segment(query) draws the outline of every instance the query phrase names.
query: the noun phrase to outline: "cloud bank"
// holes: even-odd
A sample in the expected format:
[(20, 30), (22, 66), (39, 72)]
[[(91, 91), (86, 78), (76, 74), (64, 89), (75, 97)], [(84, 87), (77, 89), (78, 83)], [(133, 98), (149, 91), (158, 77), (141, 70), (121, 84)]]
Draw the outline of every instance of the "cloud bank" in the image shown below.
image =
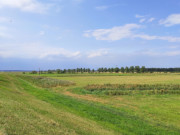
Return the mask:
[(12, 8), (16, 8), (21, 10), (22, 11), (30, 12), (39, 13), (44, 13), (49, 9), (50, 5), (51, 4), (46, 4), (39, 2), (36, 0), (0, 0), (0, 8), (7, 8), (5, 7)]
[(170, 27), (171, 26), (180, 24), (180, 14), (172, 14), (170, 15), (165, 19), (159, 21), (159, 24), (162, 25), (167, 26), (165, 27)]
[(180, 37), (166, 36), (160, 36), (144, 34), (140, 34), (134, 31), (136, 30), (143, 27), (141, 25), (133, 24), (125, 24), (127, 25), (116, 27), (115, 27), (108, 29), (103, 29), (89, 30), (84, 32), (84, 36), (87, 37), (93, 37), (97, 40), (102, 40), (113, 41), (120, 40), (125, 38), (129, 38), (133, 39), (134, 38), (138, 38), (146, 40), (162, 40), (170, 42), (180, 42)]

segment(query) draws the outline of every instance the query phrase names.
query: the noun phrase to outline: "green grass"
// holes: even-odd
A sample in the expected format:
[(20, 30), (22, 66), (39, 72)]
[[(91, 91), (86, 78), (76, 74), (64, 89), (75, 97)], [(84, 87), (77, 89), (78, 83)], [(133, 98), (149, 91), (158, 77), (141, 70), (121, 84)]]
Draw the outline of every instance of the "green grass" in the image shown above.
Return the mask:
[(101, 91), (106, 90), (180, 90), (180, 85), (178, 84), (168, 84), (170, 85), (164, 84), (150, 84), (152, 85), (148, 84), (105, 84), (103, 85), (96, 84), (92, 85), (88, 85), (84, 88), (90, 91), (101, 90)]
[(94, 76), (81, 76), (63, 76), (55, 77), (57, 76), (45, 75), (47, 76), (63, 80), (66, 80), (75, 82), (77, 85), (78, 86), (85, 86), (89, 84), (109, 84), (107, 83), (114, 84), (180, 84), (180, 74), (132, 74), (117, 76), (113, 76), (106, 74), (100, 74), (96, 76), (92, 75)]
[(105, 84), (101, 85), (97, 84), (86, 85), (84, 92), (86, 90), (93, 94), (98, 94), (115, 95), (126, 95), (143, 94), (162, 94), (180, 94), (180, 85), (178, 84), (145, 84)]
[[(161, 74), (147, 75), (147, 74), (124, 76), (92, 76), (88, 75), (82, 76), (76, 76), (56, 77), (49, 75), (45, 76), (52, 79), (58, 79), (77, 83), (75, 85), (71, 85), (60, 87), (54, 87), (53, 85), (46, 89), (40, 85), (33, 82), (31, 77), (27, 76), (25, 77), (8, 74), (0, 74), (0, 134), (16, 134), (20, 135), (29, 134), (104, 134), (134, 134), (141, 135), (145, 134), (164, 135), (179, 135), (180, 133), (180, 110), (180, 95), (136, 95), (132, 96), (128, 95), (120, 96), (106, 96), (92, 95), (86, 91), (83, 90), (86, 85), (91, 84), (103, 84), (107, 83), (116, 84), (114, 83), (123, 84), (176, 84), (180, 84), (180, 74)], [(67, 95), (67, 89), (69, 89), (70, 95)], [(73, 90), (74, 94), (70, 92)]]
[(56, 135), (63, 134), (114, 134), (114, 132), (106, 129), (99, 125), (95, 122), (85, 118), (83, 118), (68, 111), (63, 108), (56, 107), (50, 103), (44, 101), (37, 98), (32, 94), (29, 93), (35, 90), (40, 91), (42, 90), (37, 88), (28, 83), (24, 83), (24, 81), (18, 80), (16, 77), (2, 74), (0, 74), (0, 79), (4, 82), (0, 84), (0, 134), (17, 135), (23, 135), (27, 134), (32, 135), (58, 134)]
[(76, 84), (70, 81), (61, 80), (53, 78), (38, 76), (22, 76), (19, 75), (17, 76), (23, 79), (27, 80), (36, 85), (44, 88), (48, 88), (60, 86), (67, 86), (74, 85)]
[(178, 129), (177, 132), (174, 130), (170, 131), (170, 129), (164, 129), (161, 127), (151, 125), (151, 124), (144, 121), (137, 117), (127, 113), (127, 112), (122, 111), (107, 106), (103, 106), (98, 104), (94, 104), (87, 102), (83, 101), (78, 101), (72, 98), (57, 94), (47, 91), (41, 90), (37, 90), (25, 82), (21, 85), (27, 88), (29, 87), (28, 92), (29, 92), (40, 99), (50, 103), (58, 107), (66, 109), (66, 110), (76, 114), (96, 121), (109, 129), (112, 129), (120, 133), (126, 134), (130, 134), (132, 132), (136, 134), (142, 134), (140, 133), (149, 134), (165, 134), (165, 133), (169, 134), (171, 133), (178, 134)]

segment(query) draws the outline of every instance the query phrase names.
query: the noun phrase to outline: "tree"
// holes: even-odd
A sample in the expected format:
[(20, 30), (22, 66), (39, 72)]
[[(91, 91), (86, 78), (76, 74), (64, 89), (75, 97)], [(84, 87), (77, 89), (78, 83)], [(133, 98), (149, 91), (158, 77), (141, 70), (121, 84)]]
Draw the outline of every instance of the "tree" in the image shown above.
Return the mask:
[(95, 71), (93, 68), (92, 70), (93, 74)]
[(123, 68), (122, 66), (120, 70), (123, 74), (125, 71), (124, 66)]
[(140, 70), (142, 74), (143, 73), (147, 70), (146, 69), (145, 66), (142, 66)]
[(87, 71), (89, 74), (91, 72), (90, 68), (88, 68)]
[(114, 68), (111, 68), (110, 71), (111, 73), (114, 72)]
[(136, 73), (140, 73), (140, 67), (139, 66), (135, 66), (135, 69), (134, 70)]
[(86, 70), (87, 69), (83, 68), (83, 72), (86, 72)]
[(126, 65), (125, 70), (126, 71), (124, 72), (129, 73), (129, 69)]
[(81, 67), (80, 70), (81, 74), (83, 71), (83, 69)]
[(56, 70), (57, 74), (60, 74), (62, 72), (60, 71), (62, 70), (58, 69)]
[(98, 68), (98, 72), (101, 73), (99, 72), (103, 72), (103, 68)]
[(134, 73), (134, 66), (130, 66), (129, 71), (132, 73)]
[(104, 68), (103, 71), (106, 72), (109, 70), (106, 68)]
[(119, 72), (119, 68), (117, 67), (113, 70), (117, 73)]
[(64, 68), (63, 73), (66, 73), (68, 71), (65, 69)]
[(37, 71), (32, 71), (31, 74), (37, 74)]
[(48, 70), (48, 74), (52, 74), (54, 72), (52, 70)]
[(66, 70), (69, 72), (67, 73), (72, 73), (72, 70), (70, 69)]

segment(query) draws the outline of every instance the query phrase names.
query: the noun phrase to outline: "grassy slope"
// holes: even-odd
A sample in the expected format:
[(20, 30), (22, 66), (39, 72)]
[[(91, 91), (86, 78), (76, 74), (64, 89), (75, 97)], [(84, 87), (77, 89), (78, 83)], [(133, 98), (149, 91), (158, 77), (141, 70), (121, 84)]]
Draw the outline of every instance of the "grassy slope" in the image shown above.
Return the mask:
[(68, 111), (65, 111), (63, 108), (57, 107), (47, 102), (38, 99), (26, 91), (29, 90), (31, 93), (31, 90), (40, 90), (37, 88), (35, 88), (29, 84), (25, 83), (21, 81), (17, 81), (17, 78), (8, 75), (0, 74), (0, 115), (0, 133), (3, 134), (11, 134), (9, 135), (16, 134), (20, 135), (29, 134), (33, 135), (42, 134), (98, 134), (113, 134), (113, 132), (109, 131), (98, 125), (94, 122), (85, 118), (82, 118)]
[[(179, 117), (175, 118), (175, 116), (178, 116), (178, 112), (173, 114), (173, 109), (179, 109), (178, 105), (180, 105), (175, 103), (180, 99), (177, 97), (167, 98), (167, 102), (161, 97), (158, 102), (157, 97), (132, 97), (126, 96), (119, 100), (118, 97), (115, 99), (108, 98), (104, 99), (108, 102), (108, 105), (99, 104), (73, 98), (56, 93), (50, 90), (41, 89), (33, 86), (33, 85), (23, 80), (19, 79), (15, 81), (16, 78), (8, 75), (4, 75), (0, 74), (1, 78), (0, 79), (0, 113), (4, 114), (0, 118), (0, 133), (6, 132), (6, 133), (10, 134), (14, 133), (19, 134), (28, 134), (30, 131), (30, 134), (58, 134), (62, 133), (73, 134), (113, 134), (117, 133), (130, 134), (179, 134), (180, 132), (178, 124)], [(162, 119), (160, 118), (159, 123), (162, 120), (162, 124), (153, 123), (152, 121), (145, 118), (147, 113), (148, 115), (150, 110), (155, 113), (151, 117), (147, 115), (149, 119), (156, 117), (156, 113), (162, 113), (164, 116), (164, 118), (168, 116), (173, 122), (168, 124), (164, 124)], [(155, 100), (159, 103), (164, 103), (164, 107), (162, 106), (163, 111), (160, 111), (157, 107), (154, 111), (154, 102), (151, 102), (151, 99)], [(100, 79), (99, 77), (95, 80), (90, 77), (85, 77), (95, 82), (106, 80), (107, 81), (113, 79), (111, 77), (105, 78), (100, 76)], [(70, 77), (69, 79), (78, 81), (78, 86), (82, 86), (90, 82), (86, 78), (82, 85), (79, 79)], [(126, 106), (136, 106), (133, 111), (129, 108), (119, 106), (120, 102), (126, 103)], [(84, 77), (80, 77), (82, 82), (84, 79)], [(172, 105), (172, 110), (168, 108)], [(177, 79), (172, 77), (170, 80)], [(149, 108), (151, 105), (152, 109)], [(166, 103), (170, 102), (170, 104)]]

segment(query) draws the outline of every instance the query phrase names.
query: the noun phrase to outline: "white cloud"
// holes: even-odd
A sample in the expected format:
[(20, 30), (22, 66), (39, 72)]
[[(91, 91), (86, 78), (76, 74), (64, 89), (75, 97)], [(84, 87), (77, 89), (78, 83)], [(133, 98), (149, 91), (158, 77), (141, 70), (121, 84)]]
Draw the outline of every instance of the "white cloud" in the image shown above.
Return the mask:
[(144, 18), (145, 16), (140, 15), (136, 14), (135, 17), (138, 18)]
[[(140, 55), (141, 54), (151, 56), (179, 56), (180, 55), (180, 51), (171, 51), (159, 52), (151, 50), (146, 50), (148, 51), (141, 51)], [(138, 53), (139, 55), (139, 52)]]
[(167, 54), (165, 55), (171, 56), (175, 56), (180, 55), (180, 51), (170, 51), (165, 53)]
[(144, 16), (136, 14), (135, 17), (136, 18), (140, 19), (139, 22), (142, 23), (144, 22), (149, 23), (155, 20), (155, 18), (153, 17), (149, 18), (148, 16), (150, 15), (146, 15)]
[(102, 11), (108, 9), (108, 6), (104, 6), (106, 5), (102, 6), (98, 6), (97, 5), (96, 10), (98, 10)]
[(78, 51), (74, 51), (76, 52), (69, 51), (63, 48), (56, 47), (52, 47), (44, 45), (37, 43), (29, 43), (27, 44), (22, 44), (4, 45), (0, 45), (0, 57), (9, 58), (28, 58), (45, 59), (43, 58), (50, 59), (55, 59), (60, 57), (71, 58), (75, 58), (79, 57), (81, 53)]
[(48, 8), (49, 10), (50, 4), (45, 4), (41, 3), (36, 0), (0, 0), (0, 8), (4, 8), (6, 7), (13, 8), (17, 8), (23, 11), (31, 12), (40, 13), (45, 13)]
[(116, 27), (114, 27), (110, 29), (101, 29), (85, 31), (84, 36), (87, 37), (95, 37), (97, 41), (98, 40), (104, 40), (113, 41), (120, 40), (126, 38), (139, 38), (147, 40), (163, 40), (171, 42), (180, 42), (180, 37), (166, 36), (146, 35), (148, 34), (138, 34), (132, 31), (135, 29), (138, 29), (142, 27), (141, 25), (133, 24), (125, 24), (127, 25)]
[(163, 40), (171, 42), (180, 42), (180, 37), (164, 36), (154, 36), (143, 34), (138, 34), (133, 36), (136, 38), (139, 38), (147, 40)]
[(101, 29), (86, 31), (84, 34), (85, 37), (95, 37), (97, 41), (98, 40), (107, 40), (112, 41), (119, 40), (124, 38), (128, 38), (132, 36), (133, 34), (132, 35), (132, 30), (135, 29), (140, 28), (140, 25), (134, 24), (125, 24), (127, 25), (116, 27), (114, 27), (110, 29)]
[(146, 20), (147, 19), (143, 18), (138, 21), (141, 23), (142, 23), (146, 21)]
[(148, 19), (147, 23), (148, 22), (152, 22), (156, 19), (152, 17), (153, 18)]
[(158, 21), (160, 22), (158, 23), (167, 27), (175, 25), (180, 24), (180, 14), (171, 14), (173, 15), (169, 15), (166, 19)]
[(103, 56), (108, 54), (108, 49), (100, 49), (95, 51), (89, 52), (87, 57), (90, 58), (98, 57)]

